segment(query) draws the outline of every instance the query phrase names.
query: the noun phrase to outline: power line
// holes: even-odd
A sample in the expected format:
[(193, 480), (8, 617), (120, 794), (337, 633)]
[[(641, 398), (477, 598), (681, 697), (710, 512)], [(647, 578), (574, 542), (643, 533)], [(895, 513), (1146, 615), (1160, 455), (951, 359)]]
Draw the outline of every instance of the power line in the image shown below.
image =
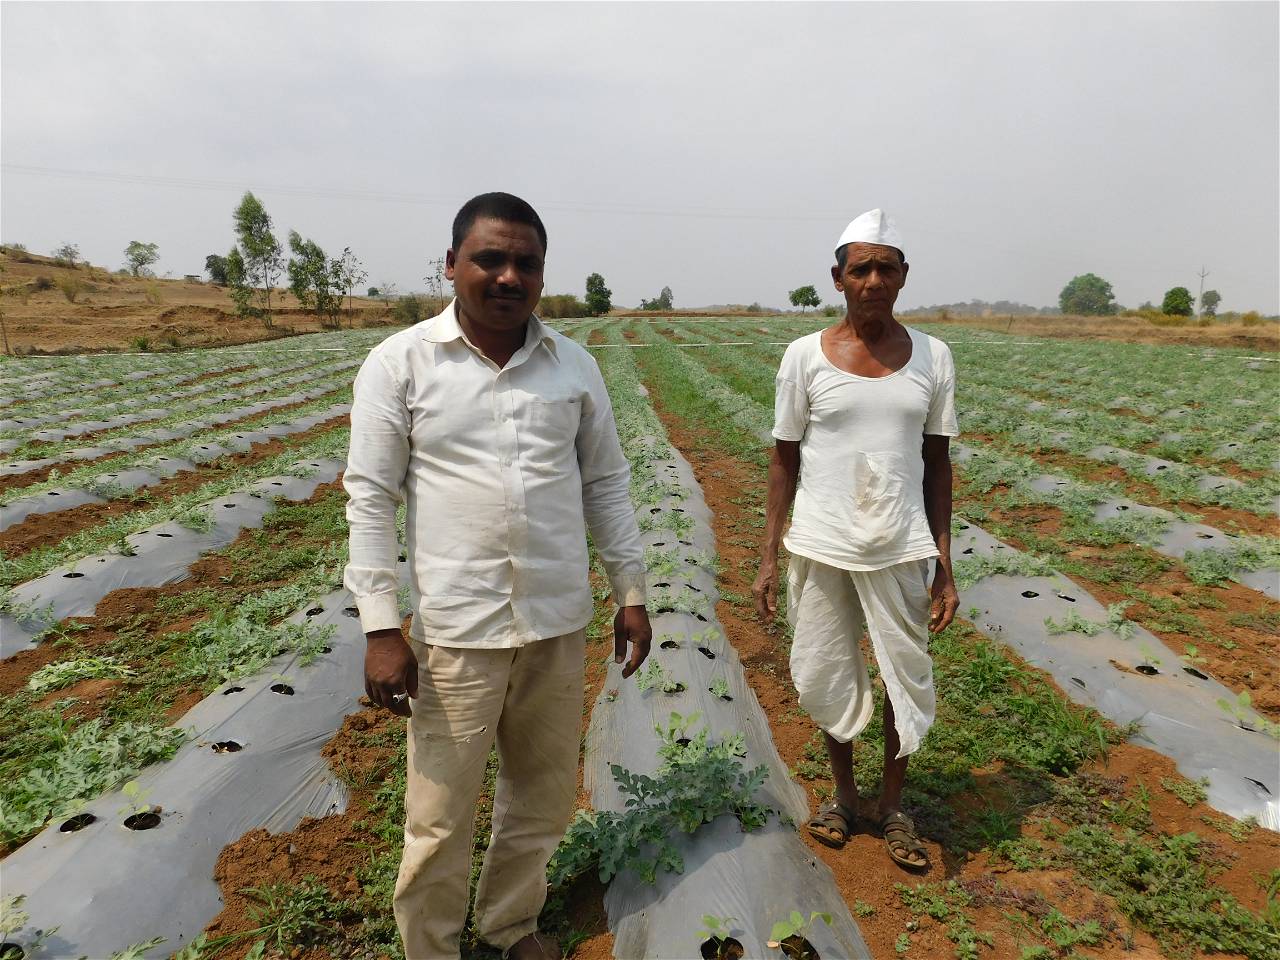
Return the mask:
[[(253, 189), (291, 196), (319, 199), (338, 199), (454, 207), (460, 204), (458, 198), (414, 193), (326, 187), (301, 187), (293, 185), (255, 183), (250, 185), (243, 181), (192, 177), (176, 177), (38, 166), (5, 162), (0, 165), (5, 172), (60, 179), (142, 185), (194, 190), (233, 191)], [(621, 202), (586, 202), (563, 200), (539, 200), (539, 208), (575, 213), (599, 213), (667, 217), (738, 220), (810, 221), (831, 222), (839, 215), (798, 213), (787, 214), (692, 207), (666, 208)]]

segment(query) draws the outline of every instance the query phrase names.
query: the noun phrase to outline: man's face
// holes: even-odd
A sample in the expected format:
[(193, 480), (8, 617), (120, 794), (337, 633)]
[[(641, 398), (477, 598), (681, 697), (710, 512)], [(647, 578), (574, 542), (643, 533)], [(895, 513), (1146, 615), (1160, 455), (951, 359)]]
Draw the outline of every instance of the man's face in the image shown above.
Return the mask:
[(891, 318), (893, 305), (906, 280), (908, 265), (901, 261), (897, 249), (890, 246), (860, 242), (849, 244), (846, 249), (846, 258), (843, 270), (837, 265), (832, 266), (832, 276), (837, 290), (843, 293), (851, 315), (883, 320)]
[(447, 251), (445, 276), (452, 282), (462, 312), (471, 323), (493, 331), (506, 331), (519, 328), (530, 318), (543, 290), (544, 250), (536, 230), (530, 225), (503, 220), (486, 218), (476, 220), (458, 250), (451, 249)]

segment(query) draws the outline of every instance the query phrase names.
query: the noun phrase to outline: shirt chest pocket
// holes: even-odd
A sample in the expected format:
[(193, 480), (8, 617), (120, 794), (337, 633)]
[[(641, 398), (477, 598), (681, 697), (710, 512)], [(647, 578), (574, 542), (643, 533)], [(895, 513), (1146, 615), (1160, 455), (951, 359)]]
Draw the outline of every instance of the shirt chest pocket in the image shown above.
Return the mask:
[(553, 450), (575, 442), (581, 419), (582, 405), (580, 397), (572, 395), (530, 397), (521, 402), (518, 409), (517, 421), (521, 432), (520, 442), (527, 450)]
[(854, 454), (852, 470), (853, 515), (857, 538), (864, 545), (888, 544), (903, 535), (909, 520), (909, 490), (911, 485), (920, 483), (906, 457), (897, 451), (874, 452), (858, 452)]

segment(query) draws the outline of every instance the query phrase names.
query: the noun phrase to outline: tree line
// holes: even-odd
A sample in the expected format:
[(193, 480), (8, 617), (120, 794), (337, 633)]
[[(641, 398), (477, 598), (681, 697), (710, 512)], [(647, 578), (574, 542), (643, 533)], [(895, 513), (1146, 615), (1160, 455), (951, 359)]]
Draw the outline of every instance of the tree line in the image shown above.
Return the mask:
[[(1106, 316), (1118, 313), (1123, 309), (1116, 303), (1111, 284), (1092, 272), (1073, 277), (1060, 292), (1059, 305), (1064, 314), (1092, 316)], [(1186, 286), (1174, 286), (1165, 293), (1159, 312), (1167, 316), (1189, 317), (1196, 313), (1196, 298)], [(1199, 312), (1200, 316), (1215, 317), (1222, 297), (1217, 290), (1209, 289), (1199, 296)], [(1149, 300), (1137, 308), (1140, 313), (1154, 312), (1156, 308)]]

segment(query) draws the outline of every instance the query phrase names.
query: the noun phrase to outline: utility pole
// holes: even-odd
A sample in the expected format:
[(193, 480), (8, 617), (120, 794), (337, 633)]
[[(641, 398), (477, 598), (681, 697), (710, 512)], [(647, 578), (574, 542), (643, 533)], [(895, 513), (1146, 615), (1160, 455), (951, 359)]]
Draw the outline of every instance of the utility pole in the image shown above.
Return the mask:
[(1202, 264), (1202, 268), (1198, 275), (1200, 278), (1200, 283), (1199, 294), (1197, 302), (1197, 320), (1202, 320), (1203, 312), (1203, 304), (1204, 282), (1209, 273)]

